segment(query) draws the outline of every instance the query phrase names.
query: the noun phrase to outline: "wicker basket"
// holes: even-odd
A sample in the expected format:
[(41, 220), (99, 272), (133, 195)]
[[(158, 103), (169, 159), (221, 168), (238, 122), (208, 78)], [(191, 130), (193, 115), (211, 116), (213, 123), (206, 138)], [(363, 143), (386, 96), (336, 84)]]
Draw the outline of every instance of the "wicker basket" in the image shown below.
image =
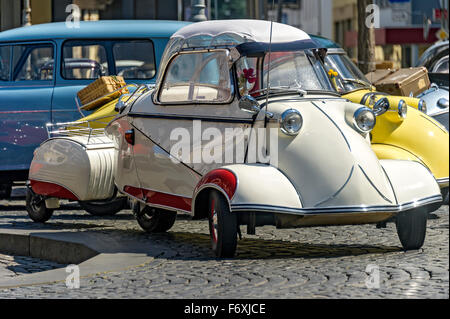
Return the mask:
[[(103, 76), (98, 79), (83, 89), (78, 92), (77, 95), (82, 105), (81, 109), (87, 110), (91, 110), (104, 104), (120, 96), (121, 94), (128, 93), (124, 79), (120, 76)], [(120, 91), (119, 89), (123, 87)]]

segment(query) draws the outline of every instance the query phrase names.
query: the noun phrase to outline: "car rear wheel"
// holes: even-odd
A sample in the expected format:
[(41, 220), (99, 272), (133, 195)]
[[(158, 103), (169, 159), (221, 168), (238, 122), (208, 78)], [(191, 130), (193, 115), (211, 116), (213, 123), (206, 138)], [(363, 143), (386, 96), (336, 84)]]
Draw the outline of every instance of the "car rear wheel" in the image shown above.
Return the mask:
[(234, 257), (237, 246), (237, 227), (238, 227), (236, 215), (230, 212), (228, 204), (223, 195), (216, 191), (211, 191), (209, 198), (209, 210), (208, 214), (209, 220), (209, 226), (212, 248), (216, 256), (220, 258), (225, 258)]
[(126, 197), (120, 197), (107, 201), (80, 201), (79, 203), (82, 208), (90, 214), (96, 216), (111, 216), (116, 214), (127, 207), (128, 202)]
[(50, 209), (46, 207), (45, 200), (43, 196), (36, 194), (29, 188), (27, 188), (26, 197), (26, 209), (30, 218), (35, 222), (44, 223), (50, 219), (55, 209)]
[(11, 194), (12, 188), (12, 184), (8, 183), (9, 184), (0, 184), (0, 200), (3, 199), (9, 199)]
[[(176, 218), (176, 212), (146, 206), (145, 208), (138, 212), (136, 212), (136, 208), (134, 208), (137, 221), (141, 228), (148, 233), (156, 233), (165, 232), (171, 228), (175, 222)], [(135, 207), (139, 207), (139, 205), (135, 205)]]
[(409, 211), (401, 212), (396, 216), (396, 223), (397, 233), (404, 250), (413, 250), (421, 248), (424, 242), (426, 234), (426, 230), (428, 213), (424, 207), (420, 207)]

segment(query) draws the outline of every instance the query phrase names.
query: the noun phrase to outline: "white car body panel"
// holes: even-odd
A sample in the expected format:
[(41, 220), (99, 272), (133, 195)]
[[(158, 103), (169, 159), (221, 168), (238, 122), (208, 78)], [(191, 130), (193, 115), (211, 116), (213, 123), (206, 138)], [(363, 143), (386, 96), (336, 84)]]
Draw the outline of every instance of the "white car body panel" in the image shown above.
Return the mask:
[(73, 193), (80, 201), (101, 200), (112, 197), (114, 193), (114, 172), (116, 165), (116, 157), (114, 151), (114, 146), (111, 141), (105, 136), (100, 137), (78, 136), (53, 138), (42, 143), (40, 147), (36, 149), (34, 157), (30, 167), (29, 180), (34, 181), (53, 183), (61, 186)]

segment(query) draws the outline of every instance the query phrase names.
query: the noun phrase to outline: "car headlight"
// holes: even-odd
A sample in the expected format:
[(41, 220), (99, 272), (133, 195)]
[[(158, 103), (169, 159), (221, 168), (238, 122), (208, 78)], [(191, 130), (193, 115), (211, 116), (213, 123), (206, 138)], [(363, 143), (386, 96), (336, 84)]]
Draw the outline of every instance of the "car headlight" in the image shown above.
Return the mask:
[(406, 118), (407, 114), (407, 105), (405, 101), (404, 100), (400, 100), (398, 104), (398, 114), (402, 119)]
[(281, 115), (280, 124), (280, 128), (283, 133), (289, 135), (297, 135), (300, 130), (303, 124), (303, 119), (299, 111), (292, 109), (291, 109), (284, 111)]
[(426, 101), (422, 99), (420, 99), (418, 105), (419, 112), (420, 111), (424, 112), (422, 113), (427, 113), (427, 108)]
[(437, 106), (441, 108), (448, 108), (449, 106), (449, 100), (445, 98), (440, 98), (437, 102)]
[(360, 107), (362, 108), (357, 109), (354, 114), (354, 121), (357, 128), (359, 130), (363, 133), (367, 133), (371, 131), (374, 127), (376, 122), (376, 117), (373, 111), (370, 109), (366, 107)]

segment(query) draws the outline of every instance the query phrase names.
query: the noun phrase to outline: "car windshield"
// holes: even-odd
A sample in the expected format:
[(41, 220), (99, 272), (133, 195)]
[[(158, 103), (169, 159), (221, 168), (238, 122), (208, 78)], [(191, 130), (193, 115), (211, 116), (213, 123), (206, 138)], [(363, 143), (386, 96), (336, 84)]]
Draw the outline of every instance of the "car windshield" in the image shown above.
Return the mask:
[(336, 77), (335, 76), (336, 89), (341, 93), (345, 93), (356, 90), (364, 88), (370, 88), (371, 84), (364, 75), (350, 59), (347, 55), (343, 54), (328, 54), (325, 59), (325, 68), (329, 74), (334, 73)]
[[(239, 93), (242, 95), (248, 93), (255, 95), (265, 92), (267, 88), (267, 72), (270, 64), (269, 80), (270, 86), (270, 90), (279, 92), (286, 91), (294, 91), (302, 93), (306, 92), (323, 91), (330, 91), (335, 92), (319, 60), (310, 51), (290, 51), (286, 52), (274, 52), (265, 54), (262, 64), (257, 58), (243, 56), (236, 63), (236, 70), (239, 88)], [(261, 65), (264, 67), (261, 73)]]

